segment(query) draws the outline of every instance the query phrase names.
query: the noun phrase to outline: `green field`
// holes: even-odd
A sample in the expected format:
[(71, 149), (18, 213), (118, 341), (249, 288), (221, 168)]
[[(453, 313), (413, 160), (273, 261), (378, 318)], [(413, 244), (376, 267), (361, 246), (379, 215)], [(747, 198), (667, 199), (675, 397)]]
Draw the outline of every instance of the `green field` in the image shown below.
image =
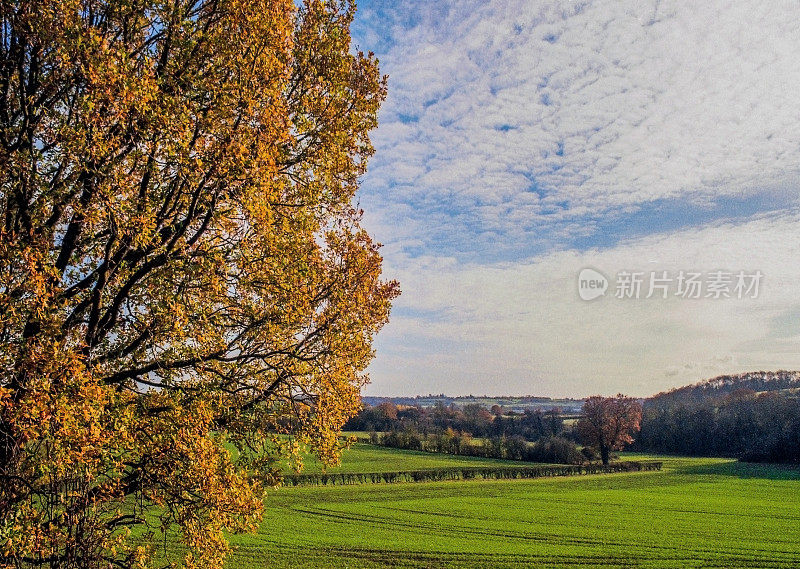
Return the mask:
[[(490, 459), (394, 449), (355, 442), (351, 447), (344, 452), (341, 465), (335, 468), (329, 468), (327, 472), (341, 472), (345, 473), (364, 472), (378, 472), (429, 469), (454, 467), (475, 466), (519, 466), (521, 462), (508, 460)], [(314, 473), (322, 471), (321, 464), (312, 457), (304, 459), (303, 473)]]
[[(532, 480), (474, 481), (284, 488), (273, 491), (267, 502), (264, 522), (258, 535), (233, 536), (236, 549), (227, 566), (233, 568), (292, 567), (302, 568), (429, 567), (493, 568), (498, 567), (730, 567), (800, 567), (800, 472), (795, 468), (749, 465), (722, 459), (671, 459), (665, 459), (664, 471)], [(434, 467), (441, 461), (460, 461), (469, 459), (412, 453), (359, 445), (345, 454), (342, 468), (349, 471)]]

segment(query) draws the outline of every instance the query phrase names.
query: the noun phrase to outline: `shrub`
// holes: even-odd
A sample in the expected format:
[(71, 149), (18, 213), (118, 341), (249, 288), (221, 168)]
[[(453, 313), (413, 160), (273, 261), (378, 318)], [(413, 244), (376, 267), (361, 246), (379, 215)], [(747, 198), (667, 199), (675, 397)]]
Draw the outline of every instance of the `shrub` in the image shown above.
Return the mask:
[(585, 460), (585, 456), (579, 451), (574, 443), (562, 437), (554, 436), (536, 442), (531, 446), (526, 458), (532, 461), (562, 464), (582, 464)]

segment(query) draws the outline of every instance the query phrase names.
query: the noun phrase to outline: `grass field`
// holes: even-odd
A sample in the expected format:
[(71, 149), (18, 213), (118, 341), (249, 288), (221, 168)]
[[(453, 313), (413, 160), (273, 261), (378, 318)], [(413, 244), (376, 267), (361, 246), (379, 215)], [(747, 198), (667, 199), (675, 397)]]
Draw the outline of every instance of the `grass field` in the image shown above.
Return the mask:
[[(273, 492), (267, 502), (264, 522), (258, 535), (233, 536), (236, 551), (227, 565), (232, 568), (311, 568), (434, 567), (438, 568), (610, 567), (688, 568), (693, 567), (749, 567), (753, 568), (800, 567), (800, 472), (795, 468), (741, 464), (730, 460), (667, 458), (664, 471), (534, 480), (472, 481), (385, 485), (281, 488)], [(345, 454), (343, 468), (348, 471), (435, 467), (439, 461), (463, 460), (458, 457), (437, 456), (358, 445)], [(636, 455), (636, 460), (656, 457)]]
[[(327, 471), (348, 473), (359, 472), (379, 472), (457, 467), (468, 466), (519, 466), (521, 462), (508, 460), (490, 459), (394, 449), (360, 443), (356, 443), (344, 452), (341, 465)], [(304, 473), (314, 473), (322, 471), (321, 464), (312, 457), (304, 459)]]

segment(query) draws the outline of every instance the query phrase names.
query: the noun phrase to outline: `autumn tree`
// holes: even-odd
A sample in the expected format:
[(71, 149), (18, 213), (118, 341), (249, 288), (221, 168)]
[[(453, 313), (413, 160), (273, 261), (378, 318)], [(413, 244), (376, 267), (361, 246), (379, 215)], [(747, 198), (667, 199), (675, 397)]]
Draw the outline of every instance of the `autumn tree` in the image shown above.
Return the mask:
[(579, 434), (586, 445), (599, 450), (604, 465), (608, 464), (611, 450), (620, 450), (627, 444), (633, 442), (632, 434), (640, 429), (642, 410), (641, 405), (637, 399), (618, 394), (614, 397), (593, 396), (588, 398), (583, 405), (582, 415), (579, 420), (576, 427)]
[(280, 482), (276, 462), (306, 445), (328, 464), (337, 460), (337, 432), (357, 408), (374, 335), (386, 321), (397, 284), (382, 281), (379, 248), (359, 225), (360, 213), (350, 204), (373, 149), (368, 138), (386, 90), (374, 56), (351, 52), (349, 29), (355, 7), (347, 1), (309, 0), (298, 9), (292, 0), (0, 0), (0, 541), (0, 567), (148, 567), (152, 561), (152, 536), (176, 526), (186, 548), (185, 567), (220, 567), (228, 549), (224, 533), (253, 527), (261, 511), (263, 490)]
[(383, 415), (387, 421), (396, 421), (398, 417), (398, 408), (391, 400), (387, 400), (380, 403), (377, 408)]

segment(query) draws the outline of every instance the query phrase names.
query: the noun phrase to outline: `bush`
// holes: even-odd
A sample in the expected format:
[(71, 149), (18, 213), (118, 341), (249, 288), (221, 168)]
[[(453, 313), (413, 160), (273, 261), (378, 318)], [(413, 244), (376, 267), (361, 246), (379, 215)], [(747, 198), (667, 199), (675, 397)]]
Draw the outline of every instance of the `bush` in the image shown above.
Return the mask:
[(530, 448), (527, 456), (527, 460), (561, 464), (582, 464), (585, 460), (585, 456), (579, 451), (574, 443), (562, 437), (554, 436), (535, 442)]
[(404, 431), (391, 431), (382, 435), (379, 444), (387, 447), (403, 449), (418, 450), (422, 450), (422, 438), (415, 430), (411, 429)]
[[(494, 437), (480, 444), (473, 441), (469, 435), (456, 433), (451, 429), (426, 437), (421, 436), (414, 428), (403, 431), (391, 431), (382, 435), (377, 444), (388, 447), (458, 455), (532, 462), (540, 462), (575, 465), (584, 463), (587, 457), (578, 450), (574, 442), (559, 436), (552, 436), (532, 444), (528, 443), (521, 437)], [(372, 441), (378, 438), (370, 436)]]
[(662, 462), (620, 462), (608, 465), (593, 464), (583, 465), (550, 465), (491, 467), (456, 467), (422, 470), (369, 473), (309, 474), (288, 475), (283, 478), (284, 484), (289, 486), (326, 485), (343, 485), (367, 483), (390, 483), (477, 479), (515, 479), (628, 472), (661, 470)]

